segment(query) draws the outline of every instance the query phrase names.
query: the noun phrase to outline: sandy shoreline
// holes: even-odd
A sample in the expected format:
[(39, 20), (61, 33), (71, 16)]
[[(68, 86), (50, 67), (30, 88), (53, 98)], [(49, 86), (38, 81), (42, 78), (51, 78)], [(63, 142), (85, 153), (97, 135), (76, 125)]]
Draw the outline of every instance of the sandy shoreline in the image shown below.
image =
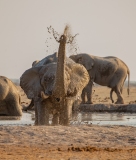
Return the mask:
[[(31, 159), (48, 159), (52, 160), (55, 159), (75, 159), (73, 158), (79, 159), (86, 158), (84, 159), (94, 158), (101, 159), (108, 158), (112, 159), (116, 157), (121, 157), (118, 159), (129, 159), (127, 158), (135, 159), (136, 155), (136, 127), (116, 126), (101, 126), (91, 125), (87, 126), (85, 125), (83, 126), (48, 126), (50, 127), (44, 126), (0, 126), (0, 154), (2, 159), (26, 159), (24, 158)], [(123, 153), (123, 156), (120, 155)]]

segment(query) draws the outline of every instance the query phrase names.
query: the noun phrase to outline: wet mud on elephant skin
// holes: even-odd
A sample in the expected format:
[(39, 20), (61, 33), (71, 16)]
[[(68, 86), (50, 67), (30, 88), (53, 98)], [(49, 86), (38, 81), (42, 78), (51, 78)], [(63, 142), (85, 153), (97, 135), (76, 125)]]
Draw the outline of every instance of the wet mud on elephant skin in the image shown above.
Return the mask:
[[(37, 67), (41, 66), (46, 65), (53, 62), (57, 62), (58, 58), (58, 53), (56, 52), (52, 54), (47, 56), (41, 60), (36, 60), (32, 63), (32, 67)], [(27, 107), (23, 108), (24, 111), (31, 110), (33, 107), (34, 109), (34, 99), (31, 99), (31, 101), (29, 105)]]
[(72, 105), (75, 100), (80, 96), (84, 87), (88, 84), (89, 80), (89, 76), (87, 71), (84, 66), (81, 65), (76, 63), (72, 60), (71, 59), (66, 57), (65, 54), (65, 50), (67, 38), (65, 33), (60, 37), (59, 44), (60, 42), (58, 53), (58, 60), (57, 62), (49, 63), (49, 64), (36, 67), (33, 67), (25, 71), (22, 75), (20, 79), (20, 85), (26, 94), (29, 99), (34, 99), (35, 113), (36, 117), (35, 121), (35, 125), (49, 125), (49, 114), (53, 114), (53, 125), (57, 125), (59, 124), (64, 125), (68, 125), (72, 112)]

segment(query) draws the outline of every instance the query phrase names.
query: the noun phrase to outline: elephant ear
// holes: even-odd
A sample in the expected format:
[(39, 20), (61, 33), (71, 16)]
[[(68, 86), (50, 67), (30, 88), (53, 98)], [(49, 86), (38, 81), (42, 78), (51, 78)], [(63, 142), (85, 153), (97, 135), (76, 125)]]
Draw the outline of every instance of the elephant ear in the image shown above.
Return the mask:
[(21, 87), (24, 91), (29, 99), (31, 99), (35, 97), (35, 96), (39, 96), (37, 95), (41, 92), (42, 88), (40, 84), (40, 80), (39, 75), (40, 69), (43, 67), (41, 66), (39, 67), (37, 67), (31, 68), (25, 71), (20, 78), (20, 85)]
[(92, 69), (92, 68), (94, 65), (94, 58), (91, 56), (87, 54), (83, 54), (79, 55), (79, 56), (77, 61), (79, 62), (76, 62), (81, 64), (88, 70)]
[(80, 96), (84, 87), (88, 84), (89, 80), (89, 75), (87, 71), (83, 65), (75, 63), (70, 69), (72, 70), (67, 72), (68, 74), (69, 72), (69, 76), (68, 76), (69, 78), (68, 91), (67, 95), (70, 96), (72, 96), (70, 95), (74, 96), (78, 94)]

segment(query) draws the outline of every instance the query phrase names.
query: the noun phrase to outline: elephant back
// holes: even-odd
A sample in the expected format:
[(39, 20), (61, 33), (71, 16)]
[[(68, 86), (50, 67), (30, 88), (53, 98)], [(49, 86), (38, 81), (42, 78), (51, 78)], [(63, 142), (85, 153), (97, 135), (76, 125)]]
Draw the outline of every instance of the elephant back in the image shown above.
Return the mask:
[(58, 53), (56, 52), (53, 54), (49, 55), (41, 60), (36, 62), (34, 66), (33, 64), (33, 67), (37, 67), (48, 64), (53, 62), (57, 62), (58, 57)]

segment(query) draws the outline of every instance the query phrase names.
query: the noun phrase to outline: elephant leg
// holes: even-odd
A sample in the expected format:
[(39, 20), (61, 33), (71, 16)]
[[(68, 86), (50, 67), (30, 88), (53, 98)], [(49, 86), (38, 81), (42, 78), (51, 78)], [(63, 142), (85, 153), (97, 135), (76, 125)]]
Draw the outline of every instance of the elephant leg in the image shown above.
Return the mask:
[(123, 93), (123, 87), (120, 88), (121, 94)]
[(81, 95), (82, 102), (80, 103), (84, 104), (85, 102), (85, 97), (86, 93), (85, 95), (86, 91), (86, 88), (84, 88)]
[(92, 104), (93, 104), (92, 99), (92, 88), (93, 82), (91, 80), (86, 87), (87, 97), (87, 102), (85, 103)]
[(38, 125), (49, 125), (49, 112), (46, 108), (45, 106), (40, 105), (38, 108)]
[(66, 117), (67, 116), (66, 113), (66, 109), (61, 109), (59, 117), (59, 124), (62, 125), (68, 125), (68, 121), (65, 120), (67, 120)]
[(40, 100), (39, 100), (35, 102), (35, 107), (36, 105), (35, 109), (35, 113), (37, 118), (36, 117), (35, 124), (38, 125), (49, 125), (49, 112), (44, 103)]
[(114, 90), (114, 88), (112, 88), (110, 92), (110, 98), (112, 102), (113, 104), (114, 102), (112, 95), (112, 94)]
[(72, 107), (72, 111), (76, 111), (79, 106), (81, 103), (81, 96), (79, 99), (75, 100)]
[(70, 120), (72, 113), (72, 109), (73, 101), (69, 99), (67, 100), (66, 101), (66, 106), (65, 104), (66, 107), (60, 110), (59, 121), (59, 122), (61, 125), (65, 125), (65, 126), (69, 125)]
[(54, 113), (56, 114), (53, 114), (52, 123), (52, 125), (58, 125), (59, 123), (59, 117), (58, 113)]
[(124, 104), (124, 102), (120, 89), (120, 87), (116, 86), (115, 88), (115, 92), (117, 95), (117, 101), (114, 103), (119, 104)]
[(38, 125), (38, 115), (37, 106), (35, 102), (34, 106), (35, 112), (35, 125)]

